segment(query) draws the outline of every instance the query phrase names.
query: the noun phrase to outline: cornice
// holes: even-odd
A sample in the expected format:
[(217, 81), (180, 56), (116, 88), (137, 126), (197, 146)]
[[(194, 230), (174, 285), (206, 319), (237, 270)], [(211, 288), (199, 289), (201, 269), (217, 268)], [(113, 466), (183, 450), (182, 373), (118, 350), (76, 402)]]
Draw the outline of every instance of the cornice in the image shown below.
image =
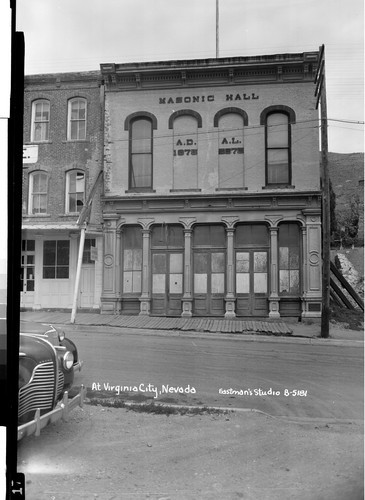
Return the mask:
[(305, 52), (307, 53), (283, 54), (272, 55), (196, 60), (168, 61), (118, 64), (114, 63), (101, 64), (101, 73), (104, 79), (107, 90), (128, 90), (189, 87), (231, 85), (254, 83), (264, 83), (273, 82), (284, 83), (313, 81), (317, 68), (318, 52)]
[(106, 197), (102, 197), (103, 213), (105, 218), (109, 213), (118, 214), (126, 213), (130, 214), (135, 213), (142, 213), (146, 214), (150, 213), (175, 212), (184, 213), (195, 212), (206, 212), (239, 210), (242, 211), (263, 210), (272, 209), (285, 211), (289, 209), (299, 209), (305, 211), (316, 211), (320, 210), (321, 202), (321, 193), (318, 191), (314, 192), (295, 192), (287, 193), (243, 194), (201, 195), (187, 194), (179, 196), (140, 196), (126, 197), (120, 196)]

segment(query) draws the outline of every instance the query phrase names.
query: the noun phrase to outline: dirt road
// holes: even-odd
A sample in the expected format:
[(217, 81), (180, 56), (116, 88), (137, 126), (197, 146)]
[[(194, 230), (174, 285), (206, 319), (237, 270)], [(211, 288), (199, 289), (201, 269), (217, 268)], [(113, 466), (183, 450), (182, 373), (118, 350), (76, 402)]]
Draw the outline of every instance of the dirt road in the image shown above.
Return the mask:
[(326, 420), (296, 422), (252, 412), (234, 412), (211, 415), (159, 415), (133, 412), (127, 409), (85, 405), (71, 412), (68, 422), (58, 422), (44, 429), (40, 437), (29, 437), (19, 442), (18, 459), (18, 471), (26, 474), (26, 500), (75, 500), (79, 499), (118, 500), (130, 499), (189, 500), (221, 499), (272, 500), (358, 500), (363, 499), (363, 428), (360, 422), (337, 422)]

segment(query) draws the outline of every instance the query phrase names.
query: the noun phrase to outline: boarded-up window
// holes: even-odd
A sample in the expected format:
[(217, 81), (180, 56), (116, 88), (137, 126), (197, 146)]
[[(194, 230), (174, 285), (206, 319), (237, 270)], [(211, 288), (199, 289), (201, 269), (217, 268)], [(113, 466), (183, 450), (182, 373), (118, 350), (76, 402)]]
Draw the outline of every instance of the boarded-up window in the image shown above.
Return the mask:
[(218, 156), (219, 182), (219, 188), (238, 188), (244, 186), (244, 158), (243, 117), (236, 113), (228, 113), (219, 118)]
[(138, 227), (126, 227), (123, 231), (122, 235), (123, 245), (123, 293), (141, 293), (142, 273), (142, 230)]
[(241, 224), (236, 227), (235, 237), (236, 241), (236, 247), (255, 247), (260, 246), (262, 247), (269, 246), (269, 234), (267, 226), (264, 224)]
[(298, 295), (300, 292), (300, 233), (299, 226), (294, 223), (284, 223), (279, 226), (279, 291), (283, 294), (287, 294)]
[(198, 187), (198, 123), (196, 117), (187, 114), (176, 117), (173, 123), (173, 189), (193, 189)]
[(151, 236), (151, 244), (152, 248), (184, 248), (184, 240), (183, 227), (178, 225), (170, 225), (162, 224), (153, 226)]
[(204, 247), (226, 247), (226, 234), (224, 226), (218, 225), (196, 225), (194, 228), (194, 236), (193, 243), (195, 247), (199, 246)]

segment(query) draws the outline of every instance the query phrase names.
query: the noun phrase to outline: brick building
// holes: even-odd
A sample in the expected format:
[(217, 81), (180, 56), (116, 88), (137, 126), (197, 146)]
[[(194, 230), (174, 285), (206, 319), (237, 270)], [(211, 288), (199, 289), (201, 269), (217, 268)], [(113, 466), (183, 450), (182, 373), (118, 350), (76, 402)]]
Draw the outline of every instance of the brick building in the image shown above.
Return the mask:
[[(103, 148), (103, 94), (99, 71), (83, 73), (54, 74), (27, 76), (25, 80), (24, 103), (23, 202), (22, 247), (22, 279), (21, 308), (68, 308), (72, 306), (80, 232), (80, 228), (76, 223), (89, 191), (102, 168)], [(100, 196), (100, 188), (96, 194), (87, 231), (83, 259), (79, 300), (79, 307), (100, 308), (102, 270), (102, 234)]]
[(104, 230), (103, 286), (100, 306), (103, 313), (233, 317), (286, 316), (318, 317), (321, 313), (321, 207), (318, 119), (314, 94), (314, 76), (317, 68), (318, 52), (296, 54), (130, 64), (101, 64), (101, 74), (105, 85), (104, 192), (102, 199)]

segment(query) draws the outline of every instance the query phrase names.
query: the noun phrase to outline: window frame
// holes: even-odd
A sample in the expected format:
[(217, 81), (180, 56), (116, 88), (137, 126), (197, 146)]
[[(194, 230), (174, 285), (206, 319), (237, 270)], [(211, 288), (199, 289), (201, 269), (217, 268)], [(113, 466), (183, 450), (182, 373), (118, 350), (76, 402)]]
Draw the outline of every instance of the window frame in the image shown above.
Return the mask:
[[(129, 137), (128, 142), (129, 146), (128, 157), (128, 162), (129, 166), (128, 171), (128, 190), (135, 192), (149, 192), (153, 190), (153, 138), (154, 122), (150, 115), (139, 114), (134, 117), (128, 122), (129, 130)], [(133, 159), (133, 155), (148, 154), (150, 155), (150, 186), (140, 186), (132, 185)], [(150, 150), (148, 153), (144, 152), (133, 152), (133, 127), (135, 123), (143, 120), (149, 122), (150, 126)]]
[[(44, 240), (43, 243), (42, 266), (42, 279), (47, 280), (55, 279), (59, 280), (60, 279), (65, 280), (70, 278), (70, 240), (54, 239), (56, 240)], [(55, 250), (54, 252), (55, 258), (53, 264), (45, 264), (45, 259), (46, 243), (54, 243)], [(68, 264), (59, 263), (59, 247), (61, 243), (67, 243), (66, 247), (68, 251)], [(57, 271), (61, 268), (67, 268), (67, 276), (59, 277), (57, 275)], [(54, 276), (45, 276), (46, 269), (51, 269), (52, 267), (54, 270)]]
[[(278, 291), (280, 297), (296, 298), (301, 296), (302, 292), (302, 258), (301, 237), (300, 226), (297, 222), (291, 221), (280, 223), (278, 228)], [(288, 231), (295, 228), (297, 239), (297, 245), (289, 244), (284, 244), (283, 240), (285, 237), (283, 234), (284, 226), (288, 226)], [(288, 276), (289, 290), (282, 291), (281, 288), (280, 276), (282, 271), (289, 272)], [(298, 271), (298, 290), (291, 290), (292, 279), (289, 271)], [(281, 248), (288, 248), (288, 260), (287, 267), (282, 267), (281, 256)], [(297, 267), (291, 267), (292, 255), (295, 255), (293, 249), (297, 249), (296, 256), (297, 254), (298, 262)]]
[[(121, 257), (122, 261), (121, 266), (122, 276), (122, 280), (121, 288), (123, 296), (130, 297), (139, 297), (142, 293), (142, 280), (143, 258), (143, 237), (142, 228), (139, 226), (129, 225), (131, 226), (124, 226), (122, 230), (122, 246)], [(128, 286), (128, 278), (131, 280)]]
[[(87, 137), (87, 119), (88, 103), (86, 98), (80, 97), (74, 97), (68, 100), (67, 121), (67, 141), (85, 141)], [(85, 117), (83, 118), (78, 117), (77, 119), (72, 119), (72, 105), (77, 102), (83, 102), (85, 106)], [(72, 130), (72, 123), (76, 123), (76, 122), (80, 123), (80, 122), (84, 123), (84, 136), (80, 138), (79, 127), (78, 129), (77, 138), (71, 138)], [(79, 110), (80, 112), (80, 107)]]
[[(79, 169), (75, 169), (67, 172), (66, 171), (65, 202), (65, 213), (68, 214), (80, 214), (82, 209), (85, 205), (85, 194), (86, 178), (85, 173), (83, 170)], [(70, 211), (70, 194), (75, 194), (76, 196), (76, 208), (77, 206), (77, 194), (82, 192), (75, 191), (75, 193), (71, 193), (70, 190), (70, 178), (72, 174), (83, 174), (83, 203), (81, 206), (79, 212), (78, 210), (74, 211)]]
[[(265, 118), (265, 182), (266, 186), (281, 187), (281, 186), (286, 187), (292, 185), (292, 176), (291, 159), (292, 155), (291, 132), (291, 124), (290, 117), (289, 113), (283, 110), (279, 109), (275, 110), (268, 112)], [(269, 132), (268, 119), (272, 116), (276, 114), (286, 116), (287, 120), (287, 146), (268, 147)], [(286, 151), (288, 159), (287, 168), (287, 182), (269, 182), (269, 151)]]
[[(30, 172), (28, 178), (28, 214), (30, 215), (43, 216), (48, 214), (48, 192), (49, 176), (48, 172), (41, 170), (35, 170), (37, 171)], [(35, 176), (39, 175), (43, 175), (46, 179), (46, 186), (45, 191), (42, 191), (35, 193), (33, 189)], [(37, 196), (42, 196), (42, 194), (45, 198), (45, 208), (46, 206), (45, 212), (34, 212), (34, 197)]]
[[(34, 143), (38, 143), (49, 142), (50, 126), (50, 118), (51, 110), (50, 101), (44, 98), (40, 98), (33, 101), (32, 102), (31, 121), (30, 142)], [(37, 104), (48, 104), (48, 120), (40, 119), (42, 120), (36, 120), (36, 108)], [(46, 137), (43, 139), (35, 139), (35, 124), (47, 124), (46, 129)], [(43, 115), (43, 110), (42, 113)]]

